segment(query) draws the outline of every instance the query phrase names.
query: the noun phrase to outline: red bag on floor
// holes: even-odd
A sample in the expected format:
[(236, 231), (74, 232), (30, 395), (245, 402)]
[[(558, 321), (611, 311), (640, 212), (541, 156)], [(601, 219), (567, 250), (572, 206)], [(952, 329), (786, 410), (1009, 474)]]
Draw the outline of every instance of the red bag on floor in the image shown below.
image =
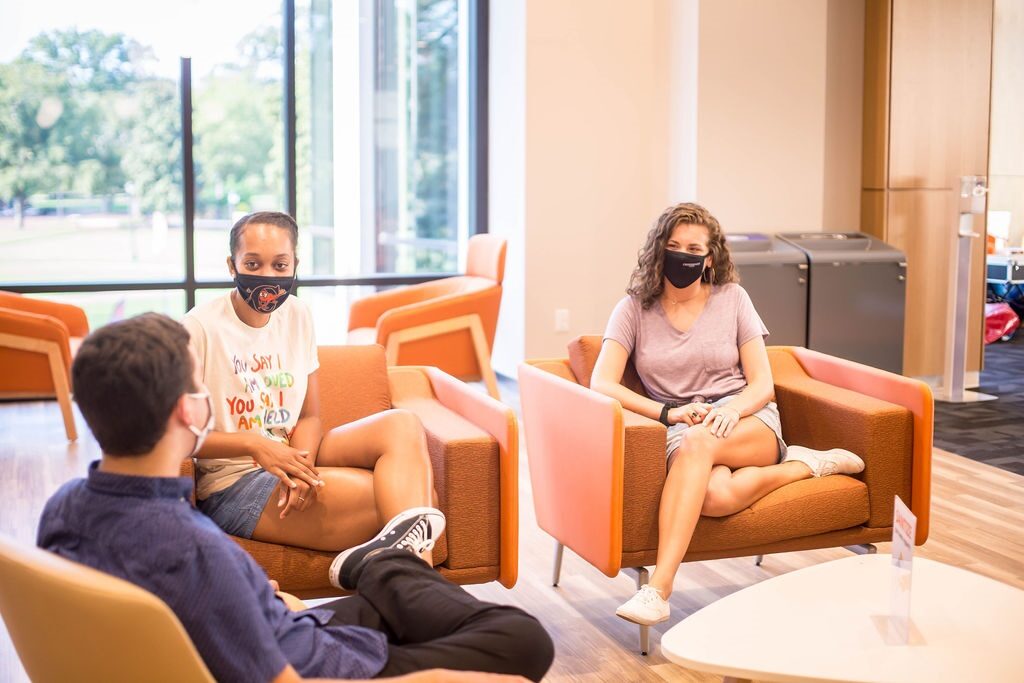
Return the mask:
[(1006, 337), (1012, 336), (1021, 325), (1021, 320), (1007, 303), (985, 303), (985, 343), (990, 344)]

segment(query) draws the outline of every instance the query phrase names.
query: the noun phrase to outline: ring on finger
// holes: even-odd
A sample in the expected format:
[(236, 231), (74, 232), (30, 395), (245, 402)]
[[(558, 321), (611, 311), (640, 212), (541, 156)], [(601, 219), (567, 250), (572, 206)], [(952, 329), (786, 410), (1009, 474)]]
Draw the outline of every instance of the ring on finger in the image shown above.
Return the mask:
[(305, 498), (301, 496), (299, 496), (298, 499), (299, 502), (304, 502), (305, 500)]

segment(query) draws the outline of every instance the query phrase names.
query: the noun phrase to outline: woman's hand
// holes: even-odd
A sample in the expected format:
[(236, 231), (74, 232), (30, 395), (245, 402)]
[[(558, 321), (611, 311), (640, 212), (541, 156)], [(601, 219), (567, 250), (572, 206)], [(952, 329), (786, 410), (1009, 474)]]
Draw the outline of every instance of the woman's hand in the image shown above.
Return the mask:
[(301, 451), (259, 434), (250, 434), (248, 449), (255, 463), (281, 480), (283, 486), (293, 489), (298, 487), (298, 481), (302, 481), (313, 487), (322, 486), (318, 470), (313, 466), (311, 457), (308, 451)]
[(711, 410), (704, 418), (704, 426), (709, 430), (712, 435), (722, 438), (727, 438), (741, 419), (739, 411), (728, 406), (720, 406)]
[(303, 480), (297, 480), (295, 489), (288, 487), (283, 482), (278, 485), (278, 507), (283, 508), (280, 513), (280, 518), (283, 519), (292, 511), (300, 512), (309, 508), (315, 499), (319, 487), (312, 487)]
[(707, 403), (691, 403), (672, 409), (668, 413), (668, 420), (671, 424), (684, 423), (692, 427), (705, 421), (708, 414), (712, 409), (712, 405)]

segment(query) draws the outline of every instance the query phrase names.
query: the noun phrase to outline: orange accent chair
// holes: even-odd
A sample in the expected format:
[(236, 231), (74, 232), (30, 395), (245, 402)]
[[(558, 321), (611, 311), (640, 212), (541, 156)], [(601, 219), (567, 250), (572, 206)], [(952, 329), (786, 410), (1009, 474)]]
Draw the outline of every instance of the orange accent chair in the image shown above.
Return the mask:
[[(321, 419), (324, 433), (335, 427), (394, 407), (415, 412), (425, 426), (439, 504), (447, 519), (446, 530), (433, 550), (434, 561), (442, 575), (459, 585), (497, 581), (509, 589), (516, 583), (518, 567), (518, 428), (514, 412), (506, 406), (433, 367), (386, 367), (384, 349), (377, 345), (367, 346), (319, 346)], [(279, 584), (282, 590), (301, 598), (320, 598), (345, 594), (328, 582), (328, 569), (336, 553), (234, 538)], [(186, 460), (181, 470), (184, 476), (194, 476), (193, 460)]]
[(490, 396), (500, 400), (496, 379), (490, 362), (502, 293), (506, 250), (506, 240), (492, 235), (480, 234), (469, 238), (467, 274), (382, 292), (354, 302), (349, 312), (348, 339), (349, 344), (379, 344), (385, 347), (388, 365), (417, 365), (434, 366), (453, 376), (466, 381), (484, 380)]
[[(867, 464), (864, 472), (855, 476), (836, 475), (794, 482), (769, 494), (741, 512), (722, 518), (701, 517), (684, 561), (753, 556), (783, 552), (845, 546), (860, 552), (875, 552), (872, 543), (891, 539), (895, 496), (902, 498), (917, 516), (916, 544), (923, 544), (928, 537), (934, 398), (925, 383), (802, 348), (769, 346), (768, 351), (786, 442), (820, 449), (843, 447), (859, 454)], [(656, 564), (659, 501), (666, 474), (666, 429), (661, 423), (623, 408), (618, 401), (588, 389), (602, 337), (580, 337), (570, 343), (568, 359), (532, 360), (519, 366), (523, 421), (538, 525), (556, 539), (554, 586), (558, 584), (563, 548), (568, 547), (611, 578), (623, 568), (637, 568), (639, 586), (647, 581), (646, 565)], [(644, 393), (632, 362), (628, 363), (621, 384), (639, 393)], [(649, 651), (649, 627), (640, 627), (641, 652)]]
[(157, 681), (191, 683), (210, 683), (214, 680), (180, 622), (167, 605), (153, 594), (128, 582), (50, 553), (0, 536), (0, 611), (19, 657), (30, 679), (34, 681), (99, 681), (112, 682)]
[(0, 291), (0, 364), (5, 370), (0, 376), (0, 398), (15, 399), (56, 398), (61, 410), (67, 436), (70, 441), (78, 439), (71, 403), (71, 363), (81, 341), (89, 332), (88, 321), (82, 309), (76, 306), (26, 297), (15, 293)]

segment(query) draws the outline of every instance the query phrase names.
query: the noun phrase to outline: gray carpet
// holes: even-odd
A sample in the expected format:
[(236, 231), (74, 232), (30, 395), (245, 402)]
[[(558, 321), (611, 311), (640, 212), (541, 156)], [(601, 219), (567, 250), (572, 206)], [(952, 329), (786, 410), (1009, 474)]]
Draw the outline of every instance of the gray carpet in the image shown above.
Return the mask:
[(1012, 341), (995, 343), (986, 347), (985, 368), (981, 375), (980, 392), (998, 396), (998, 400), (979, 403), (953, 404), (936, 401), (935, 445), (945, 450), (1016, 473), (1024, 475), (1024, 331), (1020, 331)]

